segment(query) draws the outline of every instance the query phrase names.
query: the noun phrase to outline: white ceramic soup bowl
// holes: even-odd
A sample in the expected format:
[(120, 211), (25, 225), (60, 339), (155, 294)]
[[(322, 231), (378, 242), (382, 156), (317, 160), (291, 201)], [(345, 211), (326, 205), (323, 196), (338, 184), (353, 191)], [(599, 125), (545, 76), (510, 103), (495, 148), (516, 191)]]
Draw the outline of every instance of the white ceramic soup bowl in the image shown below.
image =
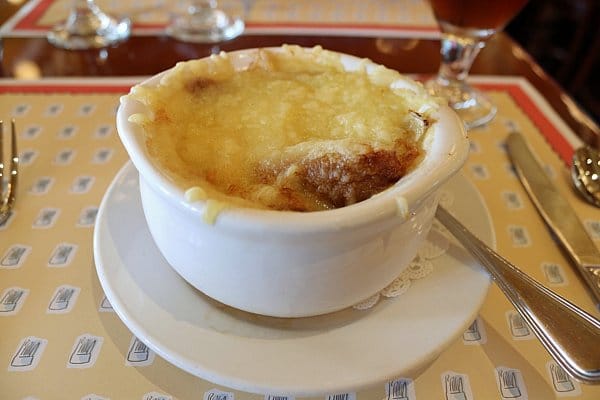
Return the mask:
[[(425, 155), (417, 166), (390, 188), (360, 203), (332, 210), (312, 212), (275, 211), (245, 208), (228, 208), (220, 212), (213, 225), (202, 221), (206, 205), (203, 201), (191, 203), (184, 199), (185, 188), (175, 185), (160, 169), (147, 151), (143, 129), (138, 125), (128, 121), (130, 115), (144, 111), (145, 106), (125, 96), (121, 100), (117, 115), (118, 133), (140, 177), (140, 192), (146, 221), (156, 245), (169, 264), (189, 283), (208, 296), (230, 306), (253, 313), (279, 317), (304, 317), (333, 312), (356, 304), (382, 290), (396, 278), (414, 257), (429, 231), (438, 202), (436, 192), (465, 163), (468, 153), (468, 140), (462, 124), (454, 112), (444, 105), (435, 114), (437, 121), (429, 129), (427, 138), (423, 143)], [(228, 53), (238, 68), (243, 68), (256, 53), (256, 48)], [(376, 64), (342, 53), (341, 59), (346, 69), (351, 70), (366, 62), (368, 71)], [(150, 86), (158, 84), (162, 73), (141, 83)], [(397, 84), (410, 87), (416, 83), (404, 78)]]

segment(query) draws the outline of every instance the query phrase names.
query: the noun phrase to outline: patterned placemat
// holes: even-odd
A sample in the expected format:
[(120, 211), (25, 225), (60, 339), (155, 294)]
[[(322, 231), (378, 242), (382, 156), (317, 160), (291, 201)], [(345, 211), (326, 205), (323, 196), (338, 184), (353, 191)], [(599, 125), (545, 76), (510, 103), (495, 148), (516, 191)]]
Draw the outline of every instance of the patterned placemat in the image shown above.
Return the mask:
[[(425, 0), (388, 0), (374, 1), (352, 0), (250, 0), (245, 2), (246, 34), (281, 34), (374, 36), (383, 37), (438, 37), (438, 29), (428, 4)], [(153, 35), (162, 34), (172, 15), (184, 12), (189, 1), (185, 0), (172, 1), (158, 0), (97, 0), (96, 2), (104, 11), (117, 15), (128, 15), (132, 18), (134, 35)], [(35, 36), (44, 36), (52, 26), (65, 19), (73, 0), (31, 0), (16, 15), (0, 28), (0, 35), (8, 37)]]
[[(0, 117), (17, 119), (21, 162), (21, 180), (16, 207), (9, 221), (0, 227), (0, 399), (224, 399), (291, 399), (285, 396), (266, 396), (242, 392), (194, 377), (163, 360), (137, 338), (122, 323), (103, 294), (94, 267), (92, 241), (94, 221), (101, 200), (112, 178), (128, 159), (116, 133), (114, 121), (119, 98), (137, 79), (109, 79), (101, 80), (59, 80), (30, 82), (0, 81)], [(598, 245), (600, 241), (600, 217), (597, 210), (581, 201), (571, 189), (566, 165), (573, 148), (581, 143), (527, 82), (518, 78), (487, 77), (475, 79), (498, 106), (499, 113), (490, 125), (470, 132), (471, 156), (462, 173), (478, 188), (491, 214), (499, 252), (544, 284), (598, 317), (579, 279), (547, 231), (514, 174), (504, 149), (504, 138), (515, 128), (523, 133), (554, 182), (574, 207)], [(419, 376), (400, 377), (364, 391), (333, 394), (326, 399), (385, 399), (546, 399), (568, 397), (591, 400), (600, 398), (600, 388), (574, 382), (555, 364), (496, 286), (492, 287), (476, 321)], [(390, 353), (390, 358), (403, 356)]]

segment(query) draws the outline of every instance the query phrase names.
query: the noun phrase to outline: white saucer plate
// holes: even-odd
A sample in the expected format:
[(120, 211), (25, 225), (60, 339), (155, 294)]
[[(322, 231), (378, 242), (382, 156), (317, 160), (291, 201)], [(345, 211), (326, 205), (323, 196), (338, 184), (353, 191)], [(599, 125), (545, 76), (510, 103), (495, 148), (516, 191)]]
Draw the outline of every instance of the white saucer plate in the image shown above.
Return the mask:
[[(461, 334), (475, 318), (487, 294), (490, 278), (463, 249), (453, 242), (445, 254), (433, 260), (434, 270), (427, 278), (415, 281), (407, 292), (396, 298), (381, 300), (375, 307), (363, 311), (352, 309), (317, 317), (289, 319), (259, 316), (234, 309), (212, 300), (185, 282), (165, 261), (156, 247), (146, 225), (139, 197), (138, 173), (131, 163), (127, 163), (116, 176), (100, 205), (94, 233), (94, 255), (98, 277), (107, 297), (117, 314), (132, 332), (160, 356), (183, 370), (214, 383), (247, 392), (305, 397), (350, 392), (400, 377), (415, 377)], [(459, 173), (444, 189), (453, 201), (450, 210), (480, 238), (493, 246), (495, 241), (489, 214), (477, 190)], [(238, 260), (242, 269), (245, 257), (241, 253)]]

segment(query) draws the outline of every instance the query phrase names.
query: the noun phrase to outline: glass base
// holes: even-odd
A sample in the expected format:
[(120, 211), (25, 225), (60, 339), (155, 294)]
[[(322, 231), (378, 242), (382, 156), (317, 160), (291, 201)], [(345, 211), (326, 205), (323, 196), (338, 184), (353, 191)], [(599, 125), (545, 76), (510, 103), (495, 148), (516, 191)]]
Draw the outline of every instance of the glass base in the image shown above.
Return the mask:
[(221, 10), (213, 8), (209, 8), (195, 13), (187, 14), (175, 17), (167, 28), (167, 34), (176, 39), (187, 42), (204, 43), (215, 43), (230, 40), (242, 34), (245, 28), (244, 21), (239, 17), (231, 17)]
[(47, 38), (50, 43), (61, 48), (73, 50), (80, 50), (107, 47), (127, 39), (131, 33), (131, 22), (128, 18), (118, 19), (112, 17), (99, 11), (95, 10), (84, 14), (71, 15), (64, 23), (56, 26), (48, 33)]
[(484, 125), (491, 121), (496, 114), (497, 110), (496, 106), (481, 92), (462, 82), (448, 82), (438, 77), (425, 82), (425, 86), (431, 94), (447, 99), (449, 106), (455, 110), (462, 120), (468, 130)]

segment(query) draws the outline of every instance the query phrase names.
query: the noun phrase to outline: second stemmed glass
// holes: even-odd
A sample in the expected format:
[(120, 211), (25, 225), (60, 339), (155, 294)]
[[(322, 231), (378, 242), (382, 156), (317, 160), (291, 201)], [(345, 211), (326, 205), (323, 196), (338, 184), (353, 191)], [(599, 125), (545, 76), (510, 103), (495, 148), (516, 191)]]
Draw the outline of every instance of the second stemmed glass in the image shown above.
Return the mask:
[(127, 18), (118, 19), (105, 13), (95, 4), (94, 0), (73, 0), (72, 6), (66, 21), (55, 26), (47, 35), (49, 42), (58, 47), (75, 50), (106, 47), (127, 39), (130, 35), (131, 31), (131, 21)]
[(425, 83), (430, 93), (446, 98), (450, 106), (455, 109), (462, 119), (468, 129), (483, 125), (489, 122), (496, 115), (496, 107), (487, 97), (466, 82), (471, 66), (480, 50), (485, 46), (485, 42), (506, 24), (525, 4), (528, 0), (506, 0), (490, 2), (486, 2), (479, 0), (430, 0), (433, 11), (442, 32), (441, 43), (441, 63), (437, 76)]
[(238, 36), (243, 32), (245, 27), (244, 20), (244, 4), (242, 0), (226, 0), (218, 2), (215, 0), (191, 0), (186, 13), (175, 16), (170, 24), (167, 28), (167, 34), (177, 39), (188, 42), (209, 43), (216, 43), (232, 39)]

